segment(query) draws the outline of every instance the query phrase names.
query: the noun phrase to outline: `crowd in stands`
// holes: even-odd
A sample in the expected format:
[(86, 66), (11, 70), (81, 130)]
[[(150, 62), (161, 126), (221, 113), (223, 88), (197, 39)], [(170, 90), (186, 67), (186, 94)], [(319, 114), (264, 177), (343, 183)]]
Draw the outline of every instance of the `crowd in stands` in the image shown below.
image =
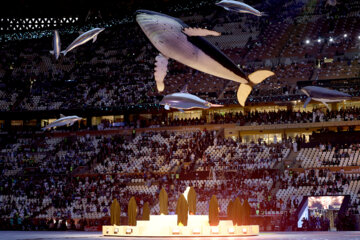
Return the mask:
[[(107, 135), (96, 136), (92, 135), (64, 137), (35, 137), (19, 136), (1, 151), (1, 162), (2, 169), (0, 193), (2, 224), (2, 229), (20, 229), (24, 230), (35, 229), (82, 229), (88, 225), (100, 226), (109, 220), (109, 207), (115, 197), (121, 205), (121, 216), (126, 217), (126, 206), (131, 196), (136, 196), (140, 217), (143, 204), (149, 202), (152, 214), (159, 214), (158, 197), (161, 188), (165, 188), (169, 196), (169, 212), (173, 215), (179, 194), (184, 193), (186, 186), (194, 186), (198, 196), (198, 214), (207, 214), (209, 200), (212, 194), (216, 194), (219, 200), (221, 216), (226, 216), (228, 202), (238, 197), (249, 202), (254, 220), (267, 216), (280, 216), (279, 223), (292, 220), (303, 195), (351, 195), (351, 204), (347, 213), (357, 213), (360, 202), (357, 194), (360, 189), (360, 177), (356, 174), (348, 174), (342, 171), (334, 172), (328, 169), (315, 169), (305, 167), (305, 172), (281, 171), (285, 159), (291, 148), (287, 141), (269, 144), (263, 143), (241, 143), (240, 140), (225, 139), (216, 131), (203, 131), (190, 132), (144, 132), (135, 136)], [(359, 145), (354, 145), (349, 148), (356, 150)], [(10, 165), (17, 166), (11, 170)], [(81, 160), (82, 152), (85, 157)]]
[[(319, 103), (318, 108), (315, 108), (310, 111), (304, 110), (290, 110), (280, 109), (257, 111), (226, 111), (223, 113), (211, 112), (207, 115), (203, 114), (199, 117), (188, 118), (188, 116), (177, 115), (173, 117), (169, 117), (162, 115), (152, 115), (151, 119), (148, 118), (136, 117), (131, 121), (128, 120), (122, 121), (118, 119), (112, 120), (102, 119), (100, 123), (92, 126), (84, 120), (74, 124), (73, 126), (58, 127), (50, 131), (53, 132), (67, 132), (95, 130), (126, 129), (132, 129), (136, 132), (136, 128), (157, 128), (166, 127), (189, 126), (211, 124), (235, 124), (238, 126), (256, 126), (274, 124), (286, 124), (327, 122), (350, 121), (360, 120), (360, 112), (358, 107), (349, 105), (348, 107), (330, 111)], [(2, 128), (4, 131), (14, 129), (26, 131), (29, 130), (34, 131), (39, 130), (39, 127), (35, 126), (30, 127), (26, 126), (16, 127)]]
[(322, 109), (314, 109), (311, 111), (280, 110), (257, 112), (259, 111), (243, 112), (229, 112), (222, 114), (218, 113), (210, 114), (210, 122), (206, 122), (205, 118), (179, 119), (168, 120), (159, 118), (155, 118), (148, 123), (149, 127), (173, 126), (200, 125), (207, 123), (214, 124), (236, 124), (240, 126), (255, 125), (281, 124), (296, 123), (308, 123), (334, 121), (351, 121), (360, 119), (360, 111), (358, 107), (349, 107), (349, 108), (331, 111)]

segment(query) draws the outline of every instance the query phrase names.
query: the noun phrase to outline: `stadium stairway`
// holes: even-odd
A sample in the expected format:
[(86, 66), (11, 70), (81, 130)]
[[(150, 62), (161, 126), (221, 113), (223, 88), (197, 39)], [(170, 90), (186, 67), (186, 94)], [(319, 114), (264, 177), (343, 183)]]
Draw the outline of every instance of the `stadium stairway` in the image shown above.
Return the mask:
[(297, 152), (292, 151), (294, 150), (290, 150), (290, 152), (287, 157), (283, 160), (283, 162), (285, 166), (289, 166), (291, 168), (297, 167), (298, 163), (299, 165), (301, 164), (296, 162), (298, 161), (296, 159), (299, 153), (299, 151)]
[(218, 98), (216, 99), (223, 99), (224, 97), (225, 92), (227, 89), (228, 85), (232, 84), (231, 83), (231, 81), (227, 81), (222, 89), (218, 95)]
[[(280, 181), (276, 181), (275, 184), (271, 190), (270, 194), (272, 195), (270, 196), (274, 196), (272, 197), (276, 196), (276, 194), (280, 188), (281, 187), (281, 183)], [(282, 175), (285, 173), (281, 172), (281, 176)]]
[(11, 107), (11, 111), (15, 111), (16, 109), (24, 100), (30, 93), (26, 91), (24, 92), (18, 96), (17, 97), (16, 101), (14, 103)]

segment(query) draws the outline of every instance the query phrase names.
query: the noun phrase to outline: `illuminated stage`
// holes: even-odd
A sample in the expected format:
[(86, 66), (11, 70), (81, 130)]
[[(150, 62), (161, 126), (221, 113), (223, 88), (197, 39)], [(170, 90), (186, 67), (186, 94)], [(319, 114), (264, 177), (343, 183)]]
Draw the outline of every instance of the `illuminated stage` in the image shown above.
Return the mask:
[(187, 226), (177, 226), (177, 215), (150, 215), (150, 221), (137, 221), (137, 226), (103, 226), (103, 236), (130, 237), (139, 237), (143, 238), (150, 237), (174, 238), (185, 237), (228, 237), (251, 236), (259, 235), (259, 225), (239, 226), (234, 226), (231, 220), (224, 221), (220, 221), (218, 226), (214, 227), (209, 225), (209, 217), (206, 215), (188, 215), (188, 222)]
[[(89, 232), (67, 231), (7, 231), (0, 231), (0, 239), (3, 240), (61, 240), (93, 240), (116, 239), (121, 239), (116, 237), (104, 237), (101, 232)], [(360, 232), (356, 231), (350, 232), (271, 232), (261, 233), (257, 236), (245, 237), (236, 237), (230, 238), (233, 240), (237, 239), (242, 240), (336, 240), (340, 239), (353, 240), (360, 240)], [(138, 238), (128, 237), (125, 239), (132, 240), (141, 239), (143, 240), (148, 238)], [(215, 237), (203, 238), (201, 239), (222, 239)], [(195, 237), (193, 238), (185, 238), (188, 240), (193, 239), (195, 240), (200, 238)], [(151, 238), (151, 240), (156, 240), (156, 238)], [(164, 240), (168, 238), (158, 238)]]

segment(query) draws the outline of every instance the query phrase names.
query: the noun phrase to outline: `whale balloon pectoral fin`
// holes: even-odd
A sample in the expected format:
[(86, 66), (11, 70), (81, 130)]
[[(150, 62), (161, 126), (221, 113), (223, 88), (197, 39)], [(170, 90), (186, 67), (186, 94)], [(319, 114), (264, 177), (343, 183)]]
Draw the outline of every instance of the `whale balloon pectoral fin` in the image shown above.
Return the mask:
[(168, 58), (164, 56), (160, 53), (155, 59), (156, 60), (155, 65), (155, 69), (154, 76), (157, 86), (158, 91), (161, 92), (164, 90), (164, 79), (166, 75), (167, 72)]
[(187, 87), (188, 89), (188, 84), (185, 84), (183, 88), (182, 88), (180, 92), (185, 93), (187, 93), (188, 92)]
[(53, 55), (54, 53), (54, 51), (53, 50), (48, 51), (51, 52), (49, 53)]
[(93, 39), (93, 44), (97, 39), (97, 34)]
[(247, 98), (251, 92), (252, 91), (252, 87), (250, 85), (246, 84), (240, 84), (239, 88), (237, 92), (237, 97), (238, 101), (241, 106), (245, 106), (245, 101), (246, 103)]
[(308, 97), (310, 98), (307, 98), (304, 104), (303, 108), (307, 108), (306, 107), (310, 102), (312, 99), (313, 98)]
[(64, 118), (65, 116), (66, 115), (60, 114), (60, 118)]
[(330, 111), (330, 108), (328, 104), (325, 102), (321, 102), (327, 107)]
[(254, 72), (249, 75), (248, 76), (249, 80), (254, 84), (258, 84), (260, 83), (267, 78), (271, 76), (275, 75), (274, 72), (267, 70), (259, 70)]
[(211, 30), (199, 28), (192, 28), (188, 27), (183, 29), (182, 32), (188, 36), (220, 36), (221, 34), (221, 33)]

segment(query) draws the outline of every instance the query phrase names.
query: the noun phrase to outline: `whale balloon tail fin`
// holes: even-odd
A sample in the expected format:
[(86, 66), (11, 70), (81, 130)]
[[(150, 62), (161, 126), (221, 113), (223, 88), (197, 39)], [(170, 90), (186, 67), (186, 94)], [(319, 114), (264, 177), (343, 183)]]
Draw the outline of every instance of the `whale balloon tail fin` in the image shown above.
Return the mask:
[(61, 51), (61, 52), (65, 57), (67, 53), (67, 51), (63, 50), (65, 51)]
[(245, 103), (252, 90), (253, 86), (254, 86), (260, 83), (266, 79), (267, 78), (274, 75), (275, 74), (271, 71), (267, 70), (259, 70), (255, 72), (250, 74), (248, 77), (250, 81), (250, 83), (248, 84), (240, 84), (239, 88), (237, 92), (237, 99), (241, 106), (245, 106)]

